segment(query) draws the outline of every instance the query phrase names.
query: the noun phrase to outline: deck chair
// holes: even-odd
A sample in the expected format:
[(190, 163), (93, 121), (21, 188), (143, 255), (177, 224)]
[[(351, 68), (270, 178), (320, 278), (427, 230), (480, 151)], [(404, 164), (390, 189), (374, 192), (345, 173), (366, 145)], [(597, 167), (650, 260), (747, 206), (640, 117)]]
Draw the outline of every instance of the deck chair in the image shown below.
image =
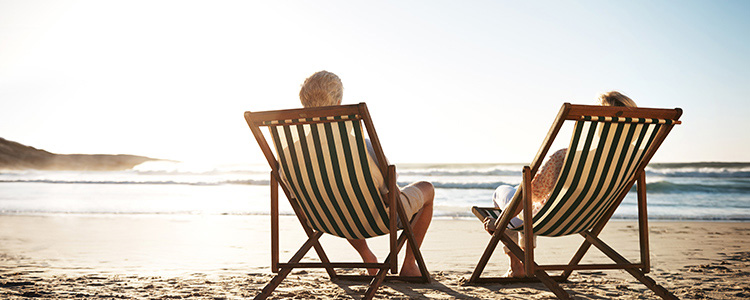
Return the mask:
[[(472, 211), (481, 219), (487, 216), (492, 216), (497, 219), (495, 230), (469, 281), (474, 284), (541, 281), (560, 299), (571, 298), (556, 282), (565, 281), (574, 270), (611, 269), (624, 269), (664, 299), (677, 299), (674, 295), (645, 275), (650, 271), (646, 198), (645, 168), (674, 125), (680, 124), (681, 109), (660, 109), (574, 105), (564, 103), (530, 167), (524, 166), (522, 182), (505, 211), (494, 208), (473, 207)], [(628, 192), (636, 182), (640, 252), (640, 263), (632, 263), (601, 240), (598, 236)], [(531, 192), (527, 189), (556, 137), (561, 127), (567, 119), (575, 122), (572, 136), (562, 170), (547, 202), (531, 219)], [(533, 238), (525, 238), (523, 249), (505, 234), (505, 228), (524, 232), (525, 236), (537, 235), (551, 237), (579, 234), (586, 239), (567, 265), (538, 265), (534, 260)], [(503, 242), (515, 256), (523, 262), (527, 278), (480, 277), (499, 242)], [(580, 264), (581, 260), (592, 244), (615, 262), (607, 264)], [(523, 220), (533, 220), (515, 228), (509, 228), (509, 222), (522, 207)], [(546, 271), (563, 271), (559, 276), (550, 276)]]
[[(405, 215), (396, 184), (395, 166), (388, 165), (365, 103), (354, 105), (337, 106), (257, 112), (245, 112), (244, 117), (271, 168), (270, 180), (271, 190), (271, 269), (276, 275), (254, 299), (266, 299), (294, 268), (324, 268), (332, 281), (339, 278), (371, 281), (363, 299), (371, 299), (382, 282), (387, 279), (397, 279), (405, 281), (429, 282), (429, 275), (413, 234), (409, 216)], [(341, 262), (330, 262), (318, 240), (323, 234), (352, 239), (362, 239), (390, 234), (389, 253), (383, 263)], [(278, 189), (280, 185), (308, 238), (287, 263), (279, 263)], [(395, 274), (398, 270), (398, 253), (405, 243), (409, 242), (422, 276), (410, 277), (387, 275), (388, 271)], [(376, 276), (337, 274), (335, 268), (375, 268), (379, 270)], [(312, 247), (316, 252), (321, 262), (299, 262)], [(267, 127), (276, 151), (271, 150), (260, 127)], [(366, 150), (365, 131), (376, 154), (375, 158), (369, 157)], [(383, 198), (376, 184), (379, 177), (385, 180), (387, 191)], [(397, 237), (398, 224), (404, 224), (401, 235)], [(379, 172), (383, 177), (371, 175)]]

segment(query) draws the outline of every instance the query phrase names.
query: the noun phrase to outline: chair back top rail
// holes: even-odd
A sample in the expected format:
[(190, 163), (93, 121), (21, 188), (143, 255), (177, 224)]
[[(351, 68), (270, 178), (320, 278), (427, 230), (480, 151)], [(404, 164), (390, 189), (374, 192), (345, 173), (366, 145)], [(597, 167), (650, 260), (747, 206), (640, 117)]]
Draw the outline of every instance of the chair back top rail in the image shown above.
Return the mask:
[(619, 106), (581, 105), (566, 103), (562, 105), (569, 108), (565, 117), (566, 120), (577, 120), (584, 116), (620, 117), (629, 118), (645, 118), (678, 120), (682, 113), (682, 109), (678, 108), (672, 109), (650, 108), (639, 107), (635, 108)]
[(245, 112), (245, 118), (255, 126), (260, 126), (279, 125), (268, 123), (269, 122), (284, 120), (291, 120), (319, 118), (323, 118), (333, 116), (344, 116), (355, 115), (357, 119), (362, 118), (362, 106), (364, 103), (359, 104), (322, 107), (304, 108), (298, 109), (276, 110), (273, 111)]

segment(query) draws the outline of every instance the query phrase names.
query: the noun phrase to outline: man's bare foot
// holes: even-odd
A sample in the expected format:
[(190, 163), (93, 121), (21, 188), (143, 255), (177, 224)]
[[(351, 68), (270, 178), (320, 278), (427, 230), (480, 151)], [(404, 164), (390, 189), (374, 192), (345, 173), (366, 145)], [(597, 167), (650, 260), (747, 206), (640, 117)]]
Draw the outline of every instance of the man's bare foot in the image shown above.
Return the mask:
[(420, 276), (422, 275), (416, 263), (417, 262), (411, 262), (413, 263), (403, 265), (400, 272), (399, 273), (400, 276), (410, 276), (408, 277), (416, 276)]

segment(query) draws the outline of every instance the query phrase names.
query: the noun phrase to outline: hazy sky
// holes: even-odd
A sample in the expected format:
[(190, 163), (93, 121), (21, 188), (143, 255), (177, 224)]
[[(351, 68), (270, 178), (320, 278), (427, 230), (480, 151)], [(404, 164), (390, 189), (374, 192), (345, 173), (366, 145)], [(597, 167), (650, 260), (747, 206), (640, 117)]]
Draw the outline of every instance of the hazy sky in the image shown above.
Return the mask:
[(683, 125), (678, 126), (654, 159), (659, 162), (709, 161), (750, 161), (750, 126), (746, 120), (750, 107), (750, 1), (252, 1), (0, 1), (0, 137), (60, 153), (125, 153), (180, 160), (219, 163), (263, 163), (263, 158), (242, 116), (243, 111), (299, 107), (298, 92), (303, 79), (318, 70), (329, 70), (344, 80), (344, 103), (367, 102), (386, 153), (392, 162), (531, 162), (562, 102), (593, 104), (598, 93), (618, 89), (644, 107), (683, 107)]

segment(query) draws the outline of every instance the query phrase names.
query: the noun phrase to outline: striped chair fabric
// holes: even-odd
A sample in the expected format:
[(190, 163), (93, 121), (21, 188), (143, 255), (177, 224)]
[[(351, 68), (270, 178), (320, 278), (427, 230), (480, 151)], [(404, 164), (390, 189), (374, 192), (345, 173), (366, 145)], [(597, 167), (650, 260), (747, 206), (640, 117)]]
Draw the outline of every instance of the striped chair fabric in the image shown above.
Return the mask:
[(345, 238), (359, 239), (382, 235), (389, 232), (388, 210), (378, 189), (383, 180), (380, 171), (374, 161), (367, 153), (362, 124), (359, 115), (316, 118), (272, 121), (263, 123), (269, 128), (276, 150), (282, 182), (293, 194), (294, 199), (304, 213), (309, 225), (316, 230)]
[[(533, 216), (533, 232), (538, 235), (547, 236), (563, 236), (582, 232), (591, 229), (605, 214), (634, 179), (635, 172), (651, 148), (655, 136), (663, 124), (671, 124), (673, 120), (654, 119), (620, 118), (585, 116), (575, 123), (574, 131), (564, 162), (563, 168), (548, 200), (538, 213)], [(486, 214), (499, 218), (499, 210), (490, 208), (476, 208), (475, 214)], [(523, 231), (523, 225), (513, 229)]]

